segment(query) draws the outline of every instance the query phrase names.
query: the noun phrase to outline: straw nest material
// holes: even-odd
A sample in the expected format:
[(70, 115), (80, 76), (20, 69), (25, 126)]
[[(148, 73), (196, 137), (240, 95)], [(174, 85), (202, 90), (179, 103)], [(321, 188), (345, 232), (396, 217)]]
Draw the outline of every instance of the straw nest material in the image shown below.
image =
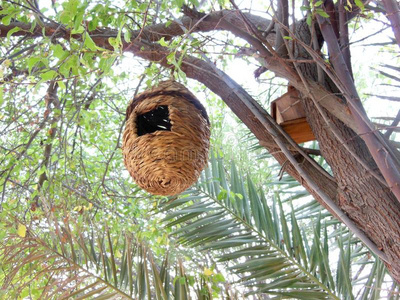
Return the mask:
[(126, 116), (127, 122), (123, 137), (123, 147), (124, 163), (130, 174), (138, 185), (145, 190), (156, 195), (174, 195), (182, 192), (195, 183), (207, 162), (208, 156), (210, 132), (209, 121), (205, 108), (185, 86), (173, 81), (166, 81), (161, 83), (155, 88), (150, 89), (136, 96), (128, 106)]

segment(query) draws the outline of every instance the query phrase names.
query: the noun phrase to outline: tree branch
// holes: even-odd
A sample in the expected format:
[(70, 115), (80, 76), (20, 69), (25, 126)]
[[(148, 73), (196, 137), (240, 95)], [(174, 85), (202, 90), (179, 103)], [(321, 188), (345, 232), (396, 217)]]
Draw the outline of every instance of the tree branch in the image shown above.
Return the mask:
[(386, 11), (386, 15), (389, 20), (397, 42), (400, 48), (400, 12), (398, 4), (395, 0), (382, 0), (383, 3)]
[(284, 39), (283, 37), (288, 35), (286, 31), (280, 24), (283, 24), (286, 28), (289, 27), (288, 21), (289, 17), (289, 7), (288, 0), (280, 0), (282, 1), (278, 1), (278, 7), (275, 16), (278, 22), (275, 22), (275, 30), (277, 34), (276, 36), (275, 43), (275, 49), (279, 56), (286, 58), (288, 57), (288, 50), (285, 44)]
[(328, 48), (333, 66), (338, 77), (345, 88), (342, 92), (346, 99), (350, 103), (349, 107), (353, 117), (360, 129), (360, 135), (366, 144), (379, 169), (396, 198), (400, 203), (400, 173), (397, 164), (388, 149), (385, 142), (383, 142), (377, 136), (364, 111), (353, 80), (341, 53), (335, 33), (328, 19), (317, 14), (317, 19)]
[[(49, 137), (46, 145), (44, 149), (44, 157), (41, 165), (46, 167), (46, 170), (49, 165), (52, 147), (52, 142), (56, 134), (57, 130), (55, 126), (58, 122), (61, 116), (55, 114), (50, 122)], [(57, 90), (58, 86), (55, 81), (51, 81), (49, 85), (45, 99), (46, 104), (47, 114), (50, 114), (51, 110), (52, 104), (56, 110), (60, 108), (60, 102), (57, 96)], [(39, 177), (38, 186), (38, 191), (40, 191), (44, 183), (48, 178), (45, 172), (41, 173)], [(35, 197), (36, 203), (38, 199), (38, 196)]]
[(348, 19), (347, 12), (345, 9), (345, 4), (344, 0), (340, 0), (338, 4), (339, 6), (339, 35), (340, 47), (342, 51), (345, 62), (352, 77), (353, 77), (351, 62), (351, 57), (349, 45)]
[(390, 136), (398, 124), (399, 124), (400, 120), (400, 110), (399, 110), (396, 117), (395, 118), (392, 123), (384, 134), (385, 137), (389, 139)]
[[(221, 20), (224, 20), (232, 24), (237, 28), (243, 31), (247, 31), (246, 25), (242, 19), (238, 17), (236, 12), (231, 10), (221, 10), (207, 15), (206, 22), (195, 23), (193, 16), (184, 16), (179, 19), (183, 26), (191, 32), (207, 32), (224, 29), (221, 25)], [(148, 41), (157, 41), (163, 38), (169, 40), (176, 36), (182, 36), (184, 32), (177, 21), (170, 24), (164, 23), (147, 26), (143, 29), (131, 31), (133, 39), (140, 35)], [(31, 33), (31, 24), (19, 22), (12, 22), (8, 25), (0, 24), (0, 37), (6, 37), (8, 32), (16, 26), (22, 29), (12, 34), (15, 36), (42, 37), (42, 28), (38, 24)], [(272, 21), (262, 17), (253, 15), (249, 13), (243, 13), (254, 24), (261, 34), (267, 29)], [(118, 30), (107, 28), (98, 28), (88, 33), (93, 37), (108, 39), (108, 37), (117, 37)], [(43, 24), (46, 36), (50, 36), (55, 33), (59, 26), (57, 23), (49, 22)], [(67, 39), (70, 37), (79, 38), (79, 34), (70, 35), (70, 31), (61, 26), (57, 36)], [(275, 39), (275, 33), (270, 33), (267, 37), (272, 44)]]

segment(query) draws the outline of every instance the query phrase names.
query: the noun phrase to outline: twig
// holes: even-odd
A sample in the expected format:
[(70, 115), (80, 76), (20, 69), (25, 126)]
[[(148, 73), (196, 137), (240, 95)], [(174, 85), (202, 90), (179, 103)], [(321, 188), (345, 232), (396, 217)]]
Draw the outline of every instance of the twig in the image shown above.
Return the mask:
[(396, 102), (400, 102), (400, 97), (390, 96), (377, 95), (373, 94), (366, 94), (364, 95), (372, 96), (380, 98), (384, 100), (387, 100)]
[(394, 0), (382, 0), (383, 3), (386, 11), (386, 15), (389, 20), (397, 42), (400, 48), (400, 13), (398, 3)]
[[(56, 134), (57, 130), (56, 125), (62, 116), (57, 114), (53, 116), (53, 117), (50, 123), (50, 127), (49, 132), (50, 132), (48, 140), (44, 150), (44, 157), (41, 166), (45, 166), (46, 170), (48, 168), (52, 149), (52, 142)], [(60, 102), (57, 96), (58, 85), (55, 81), (51, 81), (48, 88), (47, 93), (45, 97), (46, 107), (49, 115), (52, 110), (51, 106), (53, 105), (55, 109), (60, 109)], [(46, 175), (47, 170), (45, 172), (41, 173), (39, 177), (38, 186), (37, 190), (40, 191), (45, 181), (48, 180), (47, 173)], [(38, 202), (39, 196), (38, 194), (33, 201)]]
[(339, 29), (340, 33), (339, 38), (340, 45), (343, 55), (345, 61), (352, 78), (353, 78), (352, 68), (351, 63), (351, 55), (349, 45), (349, 40), (348, 21), (347, 12), (345, 9), (345, 4), (344, 0), (340, 0), (339, 3)]
[(400, 110), (399, 110), (396, 117), (395, 118), (390, 126), (384, 134), (385, 137), (389, 139), (390, 136), (399, 123), (400, 121)]

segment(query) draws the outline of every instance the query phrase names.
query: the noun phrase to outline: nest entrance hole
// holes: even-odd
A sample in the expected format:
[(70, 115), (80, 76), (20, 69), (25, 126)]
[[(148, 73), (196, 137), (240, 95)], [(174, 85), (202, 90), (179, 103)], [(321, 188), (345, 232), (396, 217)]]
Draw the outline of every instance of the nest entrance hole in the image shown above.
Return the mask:
[(163, 130), (171, 131), (171, 123), (169, 117), (169, 111), (167, 105), (161, 105), (150, 111), (143, 114), (137, 116), (137, 133), (139, 137), (146, 134), (152, 133), (156, 131)]

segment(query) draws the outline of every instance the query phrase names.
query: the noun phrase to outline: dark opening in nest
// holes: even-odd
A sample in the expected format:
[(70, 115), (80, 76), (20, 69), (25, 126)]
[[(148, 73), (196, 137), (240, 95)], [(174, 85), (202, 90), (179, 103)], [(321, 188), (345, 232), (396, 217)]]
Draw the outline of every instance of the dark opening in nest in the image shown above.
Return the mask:
[(137, 120), (137, 135), (140, 136), (160, 130), (164, 130), (171, 131), (171, 123), (169, 117), (169, 111), (167, 105), (162, 105), (150, 111), (140, 115), (138, 115)]

